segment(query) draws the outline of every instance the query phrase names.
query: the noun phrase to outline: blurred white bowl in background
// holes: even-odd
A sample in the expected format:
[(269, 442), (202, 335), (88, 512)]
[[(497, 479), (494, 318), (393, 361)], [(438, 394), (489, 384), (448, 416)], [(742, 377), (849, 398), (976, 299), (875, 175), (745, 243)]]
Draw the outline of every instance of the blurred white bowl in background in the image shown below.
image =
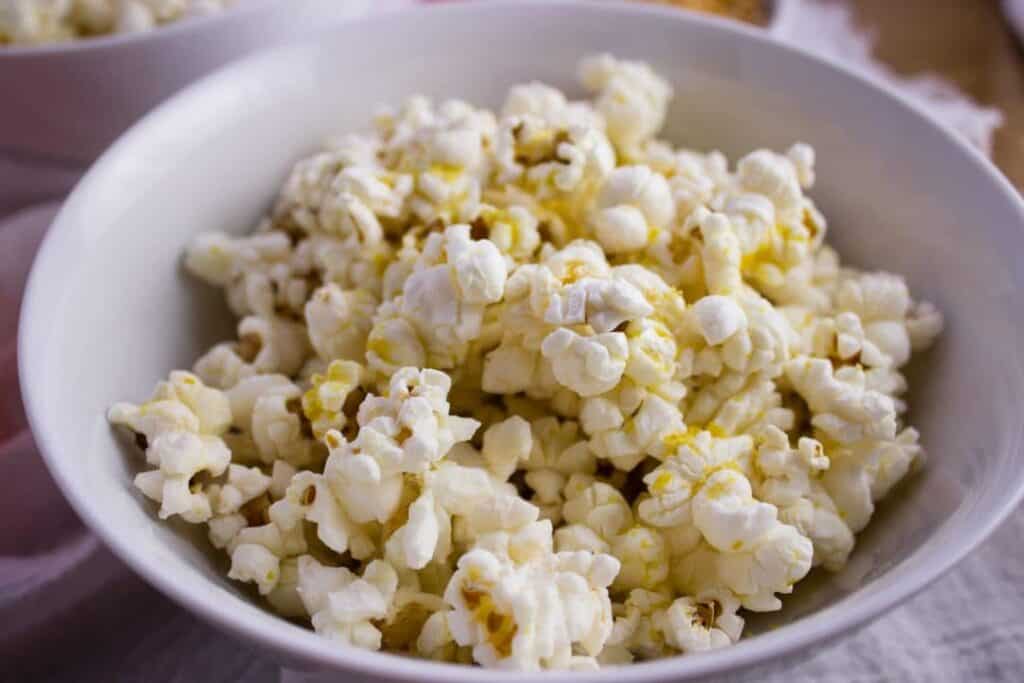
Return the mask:
[(180, 21), (146, 33), (115, 35), (46, 45), (0, 47), (0, 152), (26, 161), (59, 166), (86, 165), (97, 157), (118, 135), (159, 102), (197, 78), (231, 60), (256, 50), (288, 41), (336, 20), (364, 12), (373, 0), (242, 0), (233, 8), (212, 16)]

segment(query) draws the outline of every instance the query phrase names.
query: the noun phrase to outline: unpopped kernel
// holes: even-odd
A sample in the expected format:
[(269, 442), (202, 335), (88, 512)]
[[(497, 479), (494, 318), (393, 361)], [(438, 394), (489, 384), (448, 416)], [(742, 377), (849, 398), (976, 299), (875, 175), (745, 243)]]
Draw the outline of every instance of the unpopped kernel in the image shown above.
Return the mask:
[(731, 168), (722, 153), (677, 149), (657, 138), (673, 89), (647, 65), (602, 55), (583, 60), (580, 77), (594, 99), (575, 101), (539, 82), (512, 87), (499, 115), (457, 100), (435, 103), (420, 96), (378, 114), (369, 133), (340, 137), (294, 167), (273, 210), (249, 237), (203, 234), (190, 245), (184, 262), (190, 273), (224, 290), (239, 331), (198, 359), (192, 372), (174, 371), (144, 403), (114, 405), (108, 418), (131, 431), (149, 466), (135, 481), (159, 516), (207, 525), (210, 542), (230, 555), (229, 578), (249, 583), (284, 617), (306, 619), (318, 633), (340, 644), (516, 670), (583, 670), (728, 646), (743, 635), (743, 611), (773, 611), (813, 567), (841, 570), (879, 501), (923, 459), (917, 431), (905, 423), (903, 366), (941, 332), (942, 315), (928, 302), (914, 302), (901, 276), (844, 268), (824, 241), (826, 221), (806, 193), (814, 183), (814, 150), (801, 143), (782, 153), (756, 149)]

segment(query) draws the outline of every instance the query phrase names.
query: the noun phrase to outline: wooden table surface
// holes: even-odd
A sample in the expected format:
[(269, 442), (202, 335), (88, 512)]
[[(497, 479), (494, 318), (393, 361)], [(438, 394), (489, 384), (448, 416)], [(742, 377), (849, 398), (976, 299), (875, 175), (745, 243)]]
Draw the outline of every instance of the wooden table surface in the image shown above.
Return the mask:
[(903, 74), (912, 75), (928, 71), (938, 73), (950, 80), (980, 103), (1000, 109), (1006, 120), (995, 136), (994, 161), (1020, 190), (1024, 193), (1024, 51), (1002, 14), (998, 0), (852, 0), (858, 22), (878, 34), (875, 56)]

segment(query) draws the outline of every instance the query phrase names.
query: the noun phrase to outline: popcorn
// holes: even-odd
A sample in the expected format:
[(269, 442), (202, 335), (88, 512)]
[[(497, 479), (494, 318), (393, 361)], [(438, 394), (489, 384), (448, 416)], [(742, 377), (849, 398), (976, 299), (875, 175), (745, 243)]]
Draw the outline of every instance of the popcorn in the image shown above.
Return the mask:
[[(309, 466), (315, 458), (318, 446), (307, 432), (309, 425), (301, 411), (301, 405), (291, 390), (286, 393), (276, 393), (260, 396), (253, 405), (251, 420), (251, 434), (261, 460), (266, 463), (284, 460), (299, 466)], [(294, 394), (298, 394), (299, 388), (293, 386)]]
[(724, 592), (711, 592), (695, 598), (683, 597), (674, 601), (664, 614), (662, 627), (667, 644), (684, 653), (700, 652), (723, 647), (738, 641), (745, 621), (736, 614), (740, 606), (738, 601)]
[(236, 547), (231, 556), (231, 567), (227, 577), (240, 581), (256, 583), (261, 595), (267, 595), (275, 588), (280, 577), (280, 559), (262, 545), (254, 544), (243, 544)]
[(597, 455), (608, 460), (619, 470), (628, 471), (637, 466), (646, 456), (663, 457), (665, 453), (663, 437), (684, 428), (681, 413), (674, 403), (663, 397), (623, 381), (617, 391), (617, 395), (585, 400), (581, 415), (584, 428), (591, 436), (590, 445)]
[(268, 490), (273, 500), (278, 500), (285, 496), (289, 483), (298, 471), (296, 467), (282, 460), (278, 460), (273, 463), (271, 475), (271, 479)]
[[(799, 210), (804, 187), (813, 183), (813, 151), (805, 145), (799, 144), (792, 147), (791, 154), (801, 162), (800, 171), (790, 156), (781, 156), (767, 150), (759, 150), (747, 155), (738, 162), (736, 177), (739, 185), (745, 190), (767, 198), (782, 215)], [(801, 183), (801, 177), (809, 182)]]
[(33, 45), (64, 41), (114, 33), (145, 32), (161, 25), (187, 18), (223, 11), (231, 6), (235, 0), (176, 0), (170, 3), (157, 0), (13, 0), (0, 7), (0, 44)]
[[(358, 523), (387, 522), (399, 509), (403, 488), (403, 474), (426, 475), (458, 443), (468, 440), (480, 425), (477, 421), (450, 415), (446, 399), (451, 379), (439, 371), (404, 368), (392, 376), (387, 397), (368, 396), (360, 405), (357, 417), (359, 430), (355, 439), (349, 443), (336, 431), (328, 431), (324, 438), (332, 450), (323, 473), (348, 515)], [(424, 502), (421, 521), (429, 522), (426, 512), (431, 506)]]
[(691, 214), (684, 225), (684, 232), (696, 229), (703, 243), (700, 253), (704, 272), (705, 284), (709, 294), (729, 295), (738, 291), (742, 283), (740, 246), (731, 223), (726, 215), (719, 213), (712, 213), (701, 206)]
[(305, 315), (310, 341), (317, 354), (325, 361), (338, 359), (360, 361), (365, 357), (367, 338), (371, 330), (378, 302), (372, 294), (364, 290), (343, 291), (336, 283), (329, 283), (314, 293), (305, 307)]
[(248, 523), (244, 515), (236, 513), (228, 515), (215, 517), (211, 518), (208, 522), (208, 535), (212, 545), (216, 548), (222, 549), (228, 546), (242, 529), (246, 528)]
[(427, 352), (421, 339), (411, 322), (402, 317), (398, 307), (395, 303), (396, 299), (381, 306), (378, 310), (366, 342), (366, 356), (368, 367), (376, 373), (389, 376), (401, 367), (421, 367), (426, 365)]
[(216, 490), (216, 497), (215, 512), (219, 515), (229, 515), (238, 511), (242, 506), (255, 498), (264, 494), (270, 486), (271, 478), (255, 467), (249, 468), (232, 464), (227, 467), (227, 482)]
[(606, 253), (613, 254), (635, 251), (643, 248), (657, 231), (668, 227), (674, 216), (675, 208), (668, 183), (662, 175), (652, 171), (648, 166), (623, 166), (613, 170), (606, 180), (597, 199), (597, 211), (593, 218), (593, 230)]
[(619, 558), (622, 563), (622, 569), (615, 581), (616, 591), (627, 591), (637, 588), (653, 589), (658, 587), (667, 579), (669, 572), (668, 556), (663, 538), (656, 530), (642, 525), (636, 525), (612, 540), (612, 555)]
[(631, 663), (636, 656), (646, 659), (664, 656), (668, 654), (662, 625), (664, 612), (671, 602), (671, 597), (665, 593), (640, 589), (633, 589), (624, 602), (616, 604), (616, 617), (611, 635), (605, 649), (601, 654), (601, 663), (608, 665)]
[(612, 628), (612, 614), (607, 589), (618, 570), (618, 561), (607, 555), (594, 555), (585, 551), (552, 554), (549, 546), (534, 557), (517, 558), (504, 552), (503, 545), (511, 540), (506, 536), (492, 540), (498, 547), (477, 547), (463, 555), (443, 597), (453, 608), (446, 621), (454, 640), (461, 645), (473, 647), (473, 659), (482, 665), (523, 670), (562, 668), (572, 665), (574, 647), (591, 656), (600, 651)]
[(772, 505), (753, 499), (751, 483), (741, 474), (731, 470), (719, 470), (711, 474), (691, 501), (691, 513), (693, 522), (711, 546), (721, 551), (739, 552), (753, 545), (777, 523), (777, 509)]
[[(676, 449), (662, 464), (644, 477), (650, 497), (641, 501), (638, 507), (638, 516), (649, 524), (659, 528), (673, 527), (693, 521), (695, 499), (706, 486), (710, 489), (701, 499), (707, 530), (721, 540), (717, 533), (717, 501), (725, 502), (730, 495), (739, 495), (742, 512), (751, 514), (756, 528), (760, 525), (759, 516), (765, 513), (759, 508), (742, 506), (742, 503), (757, 503), (744, 494), (743, 471), (749, 469), (749, 459), (753, 451), (753, 441), (748, 435), (715, 439), (707, 430), (693, 433), (689, 431), (669, 434), (662, 438), (668, 447)], [(721, 473), (724, 478), (712, 480)], [(731, 539), (723, 544), (731, 546)], [(731, 531), (723, 529), (725, 535)]]
[(588, 324), (598, 333), (610, 332), (626, 322), (653, 312), (653, 308), (647, 303), (640, 291), (629, 283), (621, 280), (584, 278), (573, 283), (559, 293), (554, 294), (544, 318), (545, 322), (552, 325), (565, 326)]
[(482, 454), (494, 476), (501, 480), (507, 480), (518, 468), (520, 463), (530, 458), (533, 447), (533, 439), (529, 422), (520, 417), (514, 416), (489, 427), (484, 433)]
[(778, 523), (773, 529), (763, 536), (753, 551), (719, 555), (718, 567), (722, 582), (737, 596), (744, 607), (753, 611), (773, 611), (781, 608), (781, 602), (774, 593), (792, 593), (793, 585), (808, 573), (812, 560), (812, 543), (793, 527)]
[(297, 558), (288, 558), (279, 562), (278, 577), (276, 585), (266, 596), (267, 601), (278, 614), (287, 618), (303, 618), (307, 614), (297, 591), (298, 575), (298, 563)]
[(306, 330), (300, 325), (284, 319), (250, 316), (243, 319), (238, 325), (239, 347), (239, 354), (255, 371), (263, 373), (279, 373), (292, 376), (299, 370), (306, 357), (308, 344)]
[(112, 423), (123, 425), (150, 441), (168, 431), (183, 431), (215, 435), (222, 435), (232, 423), (232, 412), (229, 400), (224, 393), (204, 385), (194, 374), (175, 370), (169, 375), (169, 380), (158, 384), (148, 402), (138, 406), (126, 403), (119, 403), (112, 407), (108, 416)]
[[(318, 153), (295, 163), (270, 213), (249, 237), (212, 233), (194, 239), (185, 256), (186, 270), (221, 290), (239, 322), (236, 339), (220, 342), (195, 362), (194, 373), (175, 371), (142, 403), (113, 405), (107, 418), (128, 429), (149, 465), (134, 481), (165, 517), (205, 524), (210, 543), (230, 557), (229, 578), (252, 583), (275, 611), (343, 644), (443, 661), (523, 671), (558, 669), (579, 671), (724, 647), (741, 638), (745, 611), (773, 611), (814, 566), (841, 571), (880, 501), (925, 459), (918, 432), (905, 423), (908, 382), (901, 368), (940, 333), (943, 316), (932, 304), (914, 301), (901, 276), (848, 269), (824, 242), (827, 223), (807, 193), (815, 181), (814, 150), (800, 142), (783, 153), (755, 149), (731, 169), (723, 153), (679, 149), (657, 138), (673, 89), (646, 65), (600, 54), (583, 60), (579, 74), (592, 99), (576, 101), (537, 81), (512, 87), (499, 115), (458, 100), (433, 102), (420, 95), (378, 113), (370, 131), (329, 139)], [(101, 0), (66, 0), (90, 5), (76, 14), (96, 28), (130, 19), (141, 28), (170, 19), (182, 3), (139, 0), (121, 17), (105, 11)], [(55, 17), (20, 8), (15, 21), (53, 23)], [(11, 15), (0, 10), (0, 43)]]
[(645, 64), (639, 62), (621, 61), (607, 54), (585, 58), (580, 64), (580, 76), (583, 83), (588, 89), (597, 93), (595, 107), (605, 119), (609, 137), (619, 150), (628, 156), (654, 135), (664, 122), (672, 92), (671, 86), (659, 77)]
[(301, 531), (301, 521), (306, 520), (316, 524), (318, 538), (330, 549), (340, 554), (349, 551), (356, 559), (364, 558), (373, 551), (373, 544), (364, 530), (346, 512), (338, 501), (324, 476), (304, 471), (293, 476), (283, 497), (271, 505), (269, 511), (270, 520), (279, 528), (289, 532), (297, 529)]
[(310, 422), (314, 436), (322, 439), (329, 429), (341, 430), (345, 427), (349, 417), (345, 414), (344, 410), (347, 399), (359, 386), (361, 368), (357, 363), (350, 361), (334, 361), (328, 367), (325, 375), (313, 375), (312, 386), (302, 397), (302, 407), (304, 415)]
[(696, 302), (691, 309), (697, 321), (700, 331), (709, 347), (719, 345), (747, 326), (747, 318), (742, 308), (731, 298), (718, 295), (709, 295)]
[(159, 514), (162, 520), (176, 514), (192, 524), (207, 521), (213, 514), (211, 502), (200, 484), (193, 482), (193, 478), (204, 471), (215, 477), (221, 475), (227, 467), (232, 455), (220, 438), (183, 431), (172, 431), (160, 434), (152, 442), (147, 450), (147, 461), (159, 469), (141, 473), (135, 477), (135, 485), (148, 497), (161, 504)]
[[(890, 359), (894, 366), (899, 367), (907, 362), (913, 348), (919, 349), (926, 348), (942, 326), (942, 318), (930, 304), (924, 303), (911, 312), (912, 302), (905, 282), (901, 277), (883, 273), (866, 273), (842, 282), (836, 294), (836, 305), (839, 310), (856, 314), (863, 327), (863, 337), (880, 352)], [(915, 331), (915, 340), (911, 339), (911, 328)]]
[(874, 502), (889, 492), (893, 485), (907, 474), (912, 466), (922, 458), (922, 451), (918, 443), (918, 433), (912, 428), (907, 428), (891, 439), (884, 438), (862, 442), (838, 450), (832, 458), (834, 464), (822, 478), (822, 482), (835, 504), (838, 514), (853, 533), (857, 533), (865, 527), (874, 511)]
[(487, 230), (487, 237), (507, 257), (505, 261), (521, 262), (530, 258), (541, 242), (538, 219), (525, 207), (517, 205), (510, 206), (506, 209), (500, 209), (486, 204), (481, 206), (480, 216), (474, 221), (474, 226), (478, 229), (482, 227)]
[(553, 126), (560, 127), (568, 127), (574, 125), (586, 125), (602, 128), (604, 123), (588, 102), (570, 102), (561, 91), (537, 81), (514, 86), (510, 89), (501, 110), (502, 118), (533, 116)]
[(786, 376), (796, 390), (805, 400), (813, 415), (812, 424), (830, 438), (842, 444), (855, 442), (865, 439), (891, 439), (895, 437), (896, 427), (895, 404), (890, 397), (866, 388), (864, 372), (856, 367), (844, 367), (835, 372), (828, 360), (803, 357), (787, 362), (785, 366)]
[(357, 578), (349, 569), (325, 567), (309, 556), (299, 557), (297, 591), (312, 621), (314, 629), (325, 637), (349, 645), (375, 650), (381, 647), (381, 631), (372, 623), (387, 616), (396, 595), (399, 580), (394, 569), (384, 561), (376, 560), (368, 564), (362, 576)]
[(606, 332), (587, 337), (578, 334), (566, 328), (560, 328), (546, 337), (542, 345), (542, 353), (551, 363), (553, 373), (558, 382), (583, 397), (594, 396), (611, 390), (616, 386), (624, 373), (628, 354), (628, 343), (624, 334), (616, 332)]
[(596, 458), (587, 442), (582, 439), (576, 421), (561, 421), (551, 417), (543, 417), (532, 421), (532, 449), (521, 467), (526, 471), (525, 482), (535, 493), (532, 502), (540, 506), (545, 517), (557, 522), (562, 518), (563, 491), (569, 478), (574, 475), (591, 474), (596, 470)]
[(416, 271), (405, 281), (400, 309), (401, 315), (408, 320), (424, 343), (428, 353), (435, 355), (441, 367), (454, 367), (465, 346), (480, 334), (485, 306), (502, 298), (506, 280), (506, 267), (500, 253), (491, 241), (470, 239), (469, 226), (459, 225), (450, 227), (445, 232), (443, 254), (448, 261)]
[(606, 542), (610, 542), (633, 526), (633, 516), (628, 503), (619, 491), (609, 485), (602, 482), (593, 481), (584, 475), (576, 474), (571, 477), (566, 488), (566, 501), (562, 511), (568, 524), (586, 526)]
[(630, 663), (635, 655), (642, 658), (662, 656), (675, 652), (694, 653), (723, 647), (738, 641), (745, 621), (735, 613), (740, 607), (739, 602), (726, 591), (716, 590), (706, 591), (695, 597), (683, 596), (673, 601), (664, 593), (635, 588), (629, 595), (616, 619), (609, 646), (602, 653), (602, 662), (611, 664), (617, 659)]

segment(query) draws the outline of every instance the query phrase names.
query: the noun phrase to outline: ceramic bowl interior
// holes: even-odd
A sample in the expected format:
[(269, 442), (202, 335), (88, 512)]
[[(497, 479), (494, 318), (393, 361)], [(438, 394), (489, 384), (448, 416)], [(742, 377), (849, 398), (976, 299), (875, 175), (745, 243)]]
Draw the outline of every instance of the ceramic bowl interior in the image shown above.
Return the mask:
[(194, 235), (211, 230), (248, 231), (269, 205), (291, 164), (331, 134), (365, 128), (375, 106), (421, 93), (498, 107), (508, 86), (537, 78), (581, 96), (573, 75), (579, 57), (599, 50), (648, 61), (674, 84), (676, 94), (665, 135), (676, 143), (738, 155), (757, 147), (783, 148), (800, 139), (818, 151), (818, 182), (812, 194), (829, 219), (829, 238), (849, 264), (904, 273), (917, 296), (932, 300), (947, 314), (947, 332), (911, 369), (911, 421), (920, 428), (930, 457), (926, 467), (882, 506), (845, 570), (802, 582), (782, 612), (752, 618), (752, 637), (725, 651), (634, 666), (575, 679), (665, 680), (719, 673), (773, 660), (858, 626), (926, 585), (982, 540), (1019, 500), (1024, 470), (1020, 452), (1024, 322), (1019, 301), (1024, 214), (1019, 197), (986, 161), (897, 98), (837, 68), (728, 22), (612, 3), (511, 3), (454, 5), (333, 28), (318, 39), (246, 60), (208, 78), (153, 113), (121, 139), (95, 166), (65, 205), (35, 265), (21, 320), (21, 376), (31, 422), (51, 470), (78, 512), (130, 565), (159, 588), (209, 620), (260, 644), (297, 666), (340, 669), (382, 678), (441, 681), (471, 680), (479, 671), (338, 647), (262, 609), (249, 589), (226, 580), (224, 559), (209, 551), (200, 534), (156, 520), (153, 506), (130, 485), (141, 458), (107, 426), (104, 413), (115, 400), (141, 400), (171, 368), (188, 367), (201, 351), (230, 334), (233, 323), (216, 293), (182, 275), (181, 250)]

